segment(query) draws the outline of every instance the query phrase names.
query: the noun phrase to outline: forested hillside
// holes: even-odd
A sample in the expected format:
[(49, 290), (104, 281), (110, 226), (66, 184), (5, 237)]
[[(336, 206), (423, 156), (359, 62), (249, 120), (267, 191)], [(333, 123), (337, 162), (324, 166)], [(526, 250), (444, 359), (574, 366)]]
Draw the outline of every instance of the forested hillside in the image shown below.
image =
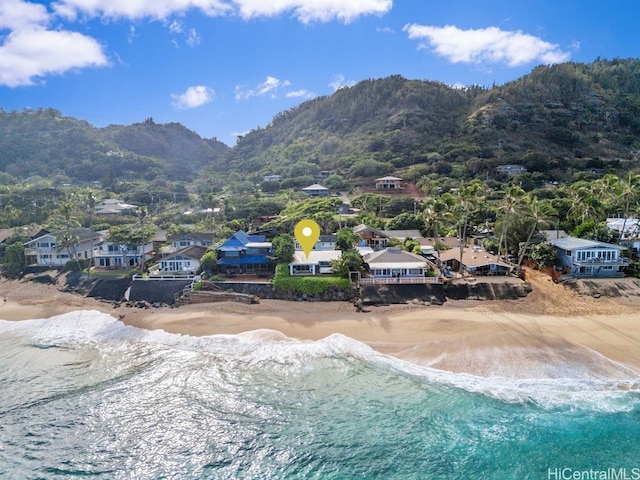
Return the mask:
[(97, 129), (85, 121), (63, 116), (58, 110), (46, 109), (0, 112), (0, 170), (14, 179), (22, 179), (37, 175), (43, 177), (58, 177), (74, 181), (100, 181), (106, 185), (118, 178), (153, 180), (160, 177), (172, 180), (191, 180), (203, 166), (220, 158), (230, 148), (215, 140), (206, 140), (179, 124), (158, 125), (151, 120), (129, 126), (111, 126), (104, 129)]
[(570, 63), (539, 67), (520, 79), (502, 86), (455, 88), (436, 82), (403, 79), (399, 76), (363, 81), (350, 88), (343, 88), (331, 96), (313, 99), (276, 116), (267, 128), (254, 130), (240, 140), (227, 157), (229, 171), (281, 174), (284, 178), (312, 175), (319, 170), (335, 170), (357, 182), (359, 178), (392, 173), (408, 173), (412, 177), (431, 173), (464, 178), (492, 176), (497, 165), (522, 163), (540, 179), (567, 180), (577, 171), (588, 169), (625, 170), (636, 166), (636, 151), (640, 146), (640, 60), (598, 60), (590, 64)]
[(331, 96), (319, 97), (276, 115), (266, 128), (257, 129), (240, 138), (233, 149), (214, 139), (204, 139), (178, 123), (157, 124), (151, 119), (136, 124), (98, 129), (84, 121), (65, 116), (53, 109), (0, 112), (0, 169), (8, 179), (20, 180), (35, 175), (82, 181), (100, 181), (107, 186), (115, 177), (136, 180), (168, 179), (175, 182), (196, 180), (212, 189), (244, 182), (244, 190), (259, 182), (264, 174), (282, 175), (282, 187), (305, 187), (320, 170), (334, 170), (342, 187), (368, 182), (372, 177), (393, 174), (416, 181), (427, 176), (444, 176), (454, 179), (497, 178), (497, 165), (522, 164), (529, 170), (524, 181), (537, 184), (545, 180), (571, 181), (585, 171), (609, 172), (619, 174), (637, 167), (637, 152), (640, 148), (640, 59), (598, 60), (590, 64), (569, 63), (535, 68), (530, 74), (502, 86), (454, 88), (438, 82), (406, 79), (399, 76), (363, 81), (352, 87), (340, 89)]

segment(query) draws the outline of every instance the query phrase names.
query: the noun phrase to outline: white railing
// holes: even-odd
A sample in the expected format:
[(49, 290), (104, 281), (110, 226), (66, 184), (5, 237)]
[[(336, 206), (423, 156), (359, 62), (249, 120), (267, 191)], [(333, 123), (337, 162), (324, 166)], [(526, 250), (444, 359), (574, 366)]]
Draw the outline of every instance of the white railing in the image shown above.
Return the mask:
[(393, 278), (387, 277), (363, 277), (359, 280), (361, 285), (374, 284), (442, 284), (443, 282), (442, 277), (397, 277)]
[(196, 277), (196, 275), (184, 274), (174, 274), (176, 275), (169, 274), (147, 275), (136, 274), (131, 278), (134, 280), (143, 280), (145, 281), (150, 280), (154, 281), (161, 280), (194, 280)]

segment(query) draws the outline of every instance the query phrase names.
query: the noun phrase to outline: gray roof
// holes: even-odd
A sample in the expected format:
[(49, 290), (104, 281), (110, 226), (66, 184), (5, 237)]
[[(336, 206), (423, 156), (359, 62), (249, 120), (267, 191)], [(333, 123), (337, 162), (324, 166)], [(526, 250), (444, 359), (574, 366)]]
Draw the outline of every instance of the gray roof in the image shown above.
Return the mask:
[(549, 241), (552, 245), (565, 250), (572, 250), (588, 248), (604, 248), (620, 250), (626, 250), (626, 248), (621, 246), (597, 241), (568, 236), (563, 238), (555, 239)]
[(320, 190), (329, 190), (328, 188), (323, 186), (319, 184), (314, 184), (312, 185), (311, 185), (302, 189), (303, 191)]
[(539, 233), (543, 235), (545, 238), (547, 242), (558, 239), (568, 237), (569, 235), (563, 230), (540, 230)]
[(397, 248), (390, 247), (380, 251), (365, 255), (364, 260), (370, 267), (377, 268), (397, 268), (401, 267), (418, 268), (423, 268), (427, 266), (427, 260), (419, 255), (404, 251)]
[(401, 240), (408, 238), (416, 239), (423, 238), (421, 232), (416, 229), (414, 230), (383, 230), (382, 232), (386, 235), (391, 238), (395, 238)]

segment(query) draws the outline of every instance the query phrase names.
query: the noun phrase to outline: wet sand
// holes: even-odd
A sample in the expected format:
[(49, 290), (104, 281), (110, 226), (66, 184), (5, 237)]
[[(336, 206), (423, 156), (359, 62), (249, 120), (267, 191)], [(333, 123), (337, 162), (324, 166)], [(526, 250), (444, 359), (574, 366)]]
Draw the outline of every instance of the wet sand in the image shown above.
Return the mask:
[(534, 290), (527, 298), (513, 301), (447, 301), (444, 306), (397, 305), (367, 308), (365, 312), (357, 312), (350, 302), (289, 302), (264, 299), (255, 305), (225, 302), (182, 306), (178, 308), (139, 309), (122, 306), (115, 308), (113, 304), (60, 291), (57, 287), (30, 282), (0, 281), (0, 295), (7, 295), (7, 304), (0, 304), (0, 319), (15, 320), (46, 318), (76, 310), (96, 310), (107, 313), (132, 326), (195, 336), (238, 333), (261, 329), (276, 330), (289, 337), (304, 340), (316, 340), (337, 333), (354, 338), (381, 352), (415, 363), (454, 372), (488, 376), (503, 376), (519, 378), (593, 378), (626, 379), (640, 378), (640, 304), (633, 299), (620, 299), (581, 297), (552, 282), (548, 277), (535, 273), (528, 278)]

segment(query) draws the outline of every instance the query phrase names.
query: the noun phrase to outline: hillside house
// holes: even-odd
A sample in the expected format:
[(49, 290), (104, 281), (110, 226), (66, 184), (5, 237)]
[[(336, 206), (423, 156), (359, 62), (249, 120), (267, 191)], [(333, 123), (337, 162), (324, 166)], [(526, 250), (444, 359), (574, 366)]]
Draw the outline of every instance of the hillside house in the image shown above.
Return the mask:
[(86, 228), (75, 228), (70, 230), (70, 234), (78, 239), (77, 242), (68, 249), (61, 247), (61, 240), (67, 232), (60, 231), (44, 234), (30, 241), (24, 243), (26, 260), (28, 264), (32, 265), (47, 266), (63, 266), (69, 261), (75, 259), (79, 259), (83, 260), (91, 258), (92, 250), (95, 244), (102, 240), (102, 236), (98, 233)]
[(387, 176), (375, 179), (375, 190), (391, 190), (395, 191), (400, 190), (404, 188), (403, 181), (402, 179), (397, 177), (391, 176)]
[(228, 274), (268, 274), (272, 269), (272, 262), (269, 257), (272, 252), (272, 244), (265, 241), (265, 235), (249, 235), (243, 231), (239, 231), (221, 245), (216, 248), (218, 269), (221, 273)]
[(526, 173), (527, 169), (524, 165), (518, 164), (512, 165), (503, 165), (495, 167), (495, 171), (498, 173), (507, 175), (508, 176), (512, 176), (518, 174)]
[(309, 186), (302, 189), (302, 191), (310, 197), (327, 197), (329, 194), (329, 189), (319, 184), (314, 184)]
[(563, 268), (564, 272), (577, 278), (588, 277), (624, 277), (624, 268), (629, 265), (629, 259), (620, 254), (627, 248), (621, 246), (568, 236), (563, 238), (550, 240), (551, 245), (555, 245), (558, 262)]
[(100, 204), (96, 205), (95, 210), (95, 215), (129, 215), (134, 214), (138, 207), (138, 206), (125, 203), (125, 202), (119, 199), (104, 199)]

